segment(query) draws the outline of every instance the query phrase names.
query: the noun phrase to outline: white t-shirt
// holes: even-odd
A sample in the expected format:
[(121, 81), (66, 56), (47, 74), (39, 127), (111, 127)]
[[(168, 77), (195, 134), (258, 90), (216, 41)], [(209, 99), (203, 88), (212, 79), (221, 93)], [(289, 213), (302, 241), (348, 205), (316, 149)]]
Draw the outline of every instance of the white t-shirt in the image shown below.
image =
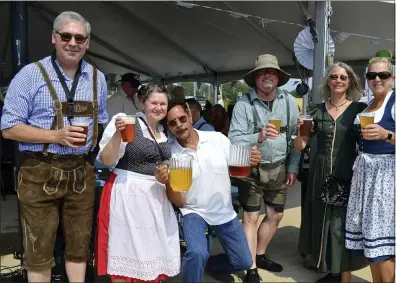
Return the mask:
[(193, 178), (192, 185), (186, 196), (187, 201), (185, 205), (181, 210), (183, 215), (191, 213), (195, 213), (199, 215), (210, 225), (220, 225), (228, 222), (235, 218), (236, 214), (233, 208), (231, 193), (231, 186), (227, 161), (228, 157), (230, 142), (223, 134), (216, 132), (210, 132), (195, 130), (198, 134), (199, 138), (198, 146), (196, 151), (189, 148), (184, 148), (174, 139), (171, 144), (172, 156), (173, 157), (183, 154), (190, 154), (193, 158)]

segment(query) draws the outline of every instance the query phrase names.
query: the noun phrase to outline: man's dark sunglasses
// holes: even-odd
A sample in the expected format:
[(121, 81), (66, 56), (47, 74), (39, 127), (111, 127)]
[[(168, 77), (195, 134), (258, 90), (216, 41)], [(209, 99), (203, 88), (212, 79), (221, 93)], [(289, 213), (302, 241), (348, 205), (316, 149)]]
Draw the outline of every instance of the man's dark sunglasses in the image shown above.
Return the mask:
[(384, 80), (389, 78), (393, 75), (389, 72), (370, 72), (366, 73), (366, 79), (368, 80), (372, 80), (376, 79), (377, 75), (381, 80)]
[(88, 36), (84, 36), (80, 34), (75, 35), (68, 33), (64, 32), (62, 33), (57, 31), (56, 33), (59, 34), (62, 41), (67, 42), (71, 41), (74, 36), (76, 43), (80, 44), (85, 43), (85, 42), (88, 38)]
[(177, 125), (177, 121), (175, 120), (178, 120), (181, 124), (182, 122), (182, 124), (187, 122), (188, 118), (185, 114), (184, 116), (182, 116), (167, 122), (167, 125), (171, 127), (175, 127)]

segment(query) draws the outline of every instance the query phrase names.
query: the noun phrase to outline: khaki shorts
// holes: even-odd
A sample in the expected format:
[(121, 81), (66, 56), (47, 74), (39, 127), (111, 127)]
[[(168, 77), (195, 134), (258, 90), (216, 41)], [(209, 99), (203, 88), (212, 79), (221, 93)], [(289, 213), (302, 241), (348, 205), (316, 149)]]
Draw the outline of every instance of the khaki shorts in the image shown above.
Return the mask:
[(286, 188), (287, 172), (286, 167), (284, 163), (279, 163), (277, 164), (261, 164), (257, 167), (253, 168), (249, 177), (239, 179), (235, 182), (238, 188), (239, 199), (244, 211), (251, 212), (260, 211), (261, 198), (263, 198), (265, 204), (273, 208), (278, 212), (283, 212), (286, 201), (287, 187)]
[(66, 247), (65, 252), (65, 260), (75, 262), (86, 262), (90, 256), (90, 244), (93, 213), (95, 180), (94, 167), (84, 156), (57, 156), (53, 155), (45, 156), (40, 153), (22, 153), (21, 167), (18, 176), (18, 198), (20, 202), (24, 252), (23, 257), (26, 267), (30, 271), (40, 271), (48, 269), (54, 266), (53, 252), (59, 220), (59, 213), (61, 209)]

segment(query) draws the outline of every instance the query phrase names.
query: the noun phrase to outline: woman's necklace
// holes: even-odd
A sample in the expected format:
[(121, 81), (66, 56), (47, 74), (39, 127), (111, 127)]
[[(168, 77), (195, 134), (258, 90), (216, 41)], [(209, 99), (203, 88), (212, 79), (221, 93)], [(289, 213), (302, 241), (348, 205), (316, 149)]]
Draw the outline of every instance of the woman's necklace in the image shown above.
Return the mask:
[(331, 99), (328, 100), (328, 101), (330, 105), (331, 105), (336, 108), (336, 111), (338, 111), (338, 108), (346, 104), (349, 100), (348, 99), (344, 99), (346, 100), (342, 103), (338, 105), (334, 105), (331, 101)]
[(158, 127), (157, 125), (155, 129), (152, 129), (153, 134), (156, 139), (160, 139), (161, 138), (161, 134), (158, 129)]

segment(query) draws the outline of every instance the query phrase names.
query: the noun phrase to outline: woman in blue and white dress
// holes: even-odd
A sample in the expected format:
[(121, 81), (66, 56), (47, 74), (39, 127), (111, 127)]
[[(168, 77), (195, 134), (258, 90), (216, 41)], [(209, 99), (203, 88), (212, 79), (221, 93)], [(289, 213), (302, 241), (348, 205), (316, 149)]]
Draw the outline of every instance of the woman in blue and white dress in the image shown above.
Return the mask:
[(366, 76), (369, 86), (375, 97), (364, 112), (374, 112), (374, 123), (360, 129), (358, 116), (355, 121), (356, 127), (359, 131), (359, 155), (355, 162), (351, 189), (347, 212), (346, 229), (346, 248), (350, 249), (353, 254), (363, 254), (369, 261), (374, 282), (394, 282), (395, 278), (395, 185), (394, 177), (395, 171), (395, 93), (392, 89), (392, 81), (394, 77), (392, 73), (392, 64), (388, 59), (376, 57), (370, 60)]

